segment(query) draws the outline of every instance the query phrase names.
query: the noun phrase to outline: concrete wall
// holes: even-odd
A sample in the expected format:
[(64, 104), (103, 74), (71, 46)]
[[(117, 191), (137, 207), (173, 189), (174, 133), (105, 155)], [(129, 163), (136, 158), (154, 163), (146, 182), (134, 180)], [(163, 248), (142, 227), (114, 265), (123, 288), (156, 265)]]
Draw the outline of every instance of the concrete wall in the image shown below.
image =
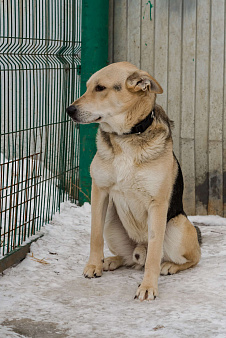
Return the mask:
[(225, 86), (226, 74), (226, 32), (226, 0), (110, 0), (109, 33), (109, 62), (116, 62), (126, 60), (147, 71), (156, 78), (163, 88), (164, 93), (158, 96), (157, 101), (163, 107), (175, 124), (173, 133), (175, 153), (181, 164), (184, 176), (185, 184), (184, 202), (186, 213), (191, 214), (211, 214), (226, 215), (226, 183), (226, 120), (226, 90)]

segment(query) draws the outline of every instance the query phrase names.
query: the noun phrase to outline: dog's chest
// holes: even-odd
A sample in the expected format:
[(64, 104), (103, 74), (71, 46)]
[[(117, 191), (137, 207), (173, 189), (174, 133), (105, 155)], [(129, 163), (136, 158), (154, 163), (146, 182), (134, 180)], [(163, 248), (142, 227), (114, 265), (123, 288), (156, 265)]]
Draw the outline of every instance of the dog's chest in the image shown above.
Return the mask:
[(115, 187), (116, 186), (122, 187), (129, 186), (134, 183), (133, 182), (135, 173), (134, 166), (134, 160), (131, 155), (127, 155), (123, 153), (122, 155), (116, 157), (113, 161), (114, 182)]
[(100, 156), (96, 155), (91, 166), (91, 174), (96, 183), (100, 188), (104, 188), (115, 193), (123, 194), (126, 198), (129, 197), (131, 192), (136, 193), (137, 197), (139, 195), (148, 198), (150, 198), (157, 195), (163, 179), (163, 175), (160, 168), (153, 164), (149, 163), (145, 165), (137, 165), (135, 158), (133, 153), (122, 152), (122, 153), (115, 156), (110, 159), (104, 160), (100, 158)]
[(133, 185), (134, 173), (134, 165), (133, 160), (131, 157), (123, 155), (124, 156), (117, 156), (112, 159), (108, 160), (102, 160), (96, 155), (91, 166), (91, 174), (97, 185), (101, 188), (105, 188), (110, 189), (115, 188), (115, 189), (119, 188), (119, 189), (127, 187), (128, 188)]
[(143, 165), (138, 165), (135, 160), (133, 153), (126, 153), (124, 152), (106, 161), (97, 156), (92, 166), (92, 176), (99, 187), (106, 188), (109, 192), (110, 199), (113, 200), (119, 217), (129, 236), (131, 238), (139, 242), (145, 242), (147, 239), (147, 222), (148, 210), (151, 203), (155, 196), (157, 196), (163, 181), (164, 176), (160, 167), (155, 164), (150, 163)]

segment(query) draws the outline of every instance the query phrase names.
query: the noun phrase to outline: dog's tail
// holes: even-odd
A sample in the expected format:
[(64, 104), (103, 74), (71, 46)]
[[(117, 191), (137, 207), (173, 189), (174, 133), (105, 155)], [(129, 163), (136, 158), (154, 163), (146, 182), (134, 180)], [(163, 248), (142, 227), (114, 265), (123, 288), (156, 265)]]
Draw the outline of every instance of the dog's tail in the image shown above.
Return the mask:
[(200, 247), (202, 244), (202, 235), (199, 227), (195, 225), (194, 227), (195, 227), (197, 234), (198, 240)]
[[(144, 266), (145, 264), (147, 253), (147, 245), (143, 244), (138, 244), (135, 248), (133, 252), (133, 259), (134, 263), (141, 265), (139, 266)], [(195, 225), (193, 226), (195, 227), (197, 234), (198, 242), (201, 247), (202, 244), (202, 235), (199, 227)]]
[(133, 252), (133, 259), (134, 263), (141, 265), (139, 266), (144, 266), (145, 264), (147, 252), (147, 245), (143, 244), (138, 244), (135, 248)]

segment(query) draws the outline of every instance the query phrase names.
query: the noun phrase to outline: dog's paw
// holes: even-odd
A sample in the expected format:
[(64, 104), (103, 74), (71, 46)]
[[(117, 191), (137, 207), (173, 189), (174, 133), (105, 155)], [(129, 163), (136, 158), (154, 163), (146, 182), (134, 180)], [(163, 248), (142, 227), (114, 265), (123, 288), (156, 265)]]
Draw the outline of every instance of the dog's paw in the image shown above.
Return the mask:
[(122, 258), (119, 256), (111, 256), (113, 257), (108, 257), (104, 259), (103, 266), (103, 270), (106, 271), (112, 271), (120, 267), (121, 265), (122, 267), (123, 262)]
[(161, 264), (161, 269), (160, 274), (163, 275), (170, 275), (175, 274), (178, 270), (178, 265), (172, 262), (165, 262)]
[(138, 299), (142, 301), (145, 300), (154, 300), (158, 295), (158, 288), (150, 285), (146, 285), (142, 283), (138, 288), (135, 296), (134, 299)]
[(139, 264), (135, 264), (132, 266), (135, 270), (139, 270), (138, 271), (145, 269), (143, 268), (145, 267)]
[(83, 273), (86, 278), (97, 278), (102, 276), (103, 265), (96, 265), (90, 264), (88, 263), (85, 267)]

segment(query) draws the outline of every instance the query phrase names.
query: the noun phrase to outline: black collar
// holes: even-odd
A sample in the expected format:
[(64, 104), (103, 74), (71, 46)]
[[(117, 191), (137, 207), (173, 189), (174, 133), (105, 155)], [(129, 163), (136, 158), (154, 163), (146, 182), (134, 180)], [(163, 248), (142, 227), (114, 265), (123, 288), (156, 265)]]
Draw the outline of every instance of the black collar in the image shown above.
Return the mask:
[(154, 110), (152, 110), (146, 117), (146, 118), (134, 126), (132, 128), (130, 132), (129, 133), (125, 133), (122, 135), (139, 134), (140, 134), (144, 132), (152, 123), (154, 119), (155, 115)]

